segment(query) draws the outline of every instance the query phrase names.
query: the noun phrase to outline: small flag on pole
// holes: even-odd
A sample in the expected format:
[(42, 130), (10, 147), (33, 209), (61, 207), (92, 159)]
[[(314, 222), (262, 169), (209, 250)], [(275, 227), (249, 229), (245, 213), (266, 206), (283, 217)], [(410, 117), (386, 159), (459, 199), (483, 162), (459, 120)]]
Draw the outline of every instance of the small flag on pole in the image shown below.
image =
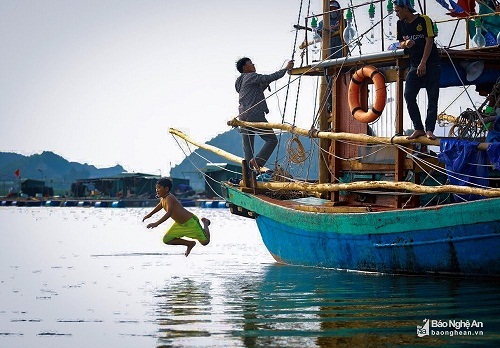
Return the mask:
[(18, 169), (13, 173), (17, 176), (15, 177), (19, 177), (20, 175), (20, 170)]

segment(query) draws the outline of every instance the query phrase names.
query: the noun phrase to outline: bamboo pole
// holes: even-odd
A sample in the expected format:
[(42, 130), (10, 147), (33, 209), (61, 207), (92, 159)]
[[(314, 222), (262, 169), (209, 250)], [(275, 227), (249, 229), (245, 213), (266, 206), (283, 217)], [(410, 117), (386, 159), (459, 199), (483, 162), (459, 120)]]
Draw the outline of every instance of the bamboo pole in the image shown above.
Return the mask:
[(258, 188), (269, 190), (285, 190), (313, 192), (347, 191), (372, 189), (397, 190), (403, 190), (418, 193), (430, 194), (445, 193), (468, 194), (480, 195), (487, 197), (500, 197), (500, 189), (496, 188), (486, 189), (454, 185), (428, 186), (420, 185), (409, 182), (372, 181), (358, 181), (360, 182), (340, 183), (335, 183), (314, 184), (303, 182), (257, 182)]
[[(243, 158), (232, 154), (214, 146), (197, 142), (192, 139), (184, 133), (176, 129), (170, 128), (168, 132), (198, 147), (214, 153), (232, 162), (242, 165)], [(261, 167), (261, 171), (265, 172), (270, 169), (266, 167)]]
[[(358, 181), (360, 182), (342, 183), (333, 184), (331, 183), (313, 184), (304, 182), (257, 182), (257, 187), (262, 189), (273, 190), (288, 190), (312, 192), (350, 191), (355, 190), (374, 189), (397, 190), (404, 190), (419, 193), (432, 193), (430, 194), (443, 193), (474, 194), (489, 197), (500, 197), (500, 189), (495, 188), (485, 189), (453, 185), (431, 186), (418, 185), (413, 183), (407, 182), (371, 181)], [(197, 142), (189, 138), (186, 134), (171, 127), (168, 132), (183, 139), (196, 146), (212, 152), (233, 162), (241, 164), (243, 159), (211, 145), (203, 144)], [(260, 168), (263, 170), (269, 170), (266, 168)]]
[(211, 145), (199, 143), (190, 138), (184, 133), (174, 128), (170, 128), (169, 133), (179, 137), (198, 147), (214, 153), (230, 161), (241, 164), (243, 159), (241, 157), (234, 155), (219, 148), (215, 147)]
[[(313, 129), (309, 130), (286, 124), (282, 124), (261, 122), (246, 122), (235, 119), (229, 120), (227, 124), (231, 126), (242, 126), (252, 128), (275, 129), (279, 129), (287, 131), (291, 133), (313, 138), (318, 138), (336, 140), (347, 140), (368, 143), (391, 144), (399, 144), (422, 143), (422, 144), (438, 146), (440, 145), (440, 139), (431, 140), (424, 136), (409, 140), (406, 136), (395, 136), (391, 138), (371, 136), (363, 134), (356, 134), (341, 132), (324, 132)], [(486, 150), (489, 144), (490, 143), (481, 143), (477, 146), (479, 150)]]

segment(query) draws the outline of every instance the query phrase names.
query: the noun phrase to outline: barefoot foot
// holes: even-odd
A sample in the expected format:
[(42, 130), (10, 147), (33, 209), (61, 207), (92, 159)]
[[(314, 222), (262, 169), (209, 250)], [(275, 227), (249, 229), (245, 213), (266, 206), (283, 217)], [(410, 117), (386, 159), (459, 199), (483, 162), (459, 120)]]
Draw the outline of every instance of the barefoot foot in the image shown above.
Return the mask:
[(256, 158), (252, 158), (250, 161), (250, 167), (251, 169), (256, 171), (260, 171), (260, 167), (257, 163), (255, 159)]
[(192, 241), (192, 243), (191, 241), (187, 247), (185, 254), (186, 258), (188, 256), (193, 248), (196, 244), (196, 242)]
[(427, 131), (426, 133), (426, 137), (431, 140), (435, 140), (436, 138), (436, 137), (433, 133), (432, 131)]
[(209, 227), (210, 223), (211, 223), (209, 219), (203, 218), (201, 220), (203, 224), (203, 232), (206, 238), (206, 240), (202, 241), (199, 242), (204, 246), (208, 245), (210, 242), (210, 234)]
[(209, 219), (205, 218), (201, 218), (201, 220), (206, 228), (208, 226), (212, 223), (211, 222)]
[(426, 133), (422, 130), (415, 130), (411, 135), (406, 138), (410, 140), (414, 139), (418, 138), (418, 137), (426, 135)]

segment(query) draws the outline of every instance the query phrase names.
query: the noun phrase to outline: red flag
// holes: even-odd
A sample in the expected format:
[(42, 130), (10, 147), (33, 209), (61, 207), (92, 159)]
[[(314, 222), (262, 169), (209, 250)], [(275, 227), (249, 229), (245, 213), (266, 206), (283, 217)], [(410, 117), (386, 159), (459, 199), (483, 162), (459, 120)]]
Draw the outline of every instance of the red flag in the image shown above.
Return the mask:
[(460, 12), (456, 12), (454, 4), (450, 3), (453, 9), (453, 11), (447, 14), (453, 17), (465, 17), (476, 14), (475, 7), (475, 0), (457, 0), (457, 5), (465, 11)]
[(20, 170), (18, 169), (13, 173), (17, 176), (15, 177), (19, 177), (20, 175)]

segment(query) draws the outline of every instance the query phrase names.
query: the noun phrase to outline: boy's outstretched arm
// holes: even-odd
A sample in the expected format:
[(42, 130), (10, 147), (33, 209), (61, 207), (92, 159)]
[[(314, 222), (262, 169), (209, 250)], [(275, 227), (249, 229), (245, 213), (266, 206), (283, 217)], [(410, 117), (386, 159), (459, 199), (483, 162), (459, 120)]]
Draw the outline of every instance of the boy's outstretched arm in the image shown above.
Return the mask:
[(165, 215), (156, 222), (155, 223), (151, 223), (147, 225), (147, 228), (154, 228), (156, 227), (167, 220), (169, 219), (172, 214), (169, 210)]
[(142, 220), (143, 222), (147, 219), (149, 218), (162, 209), (161, 201), (151, 212), (144, 216), (143, 220)]

